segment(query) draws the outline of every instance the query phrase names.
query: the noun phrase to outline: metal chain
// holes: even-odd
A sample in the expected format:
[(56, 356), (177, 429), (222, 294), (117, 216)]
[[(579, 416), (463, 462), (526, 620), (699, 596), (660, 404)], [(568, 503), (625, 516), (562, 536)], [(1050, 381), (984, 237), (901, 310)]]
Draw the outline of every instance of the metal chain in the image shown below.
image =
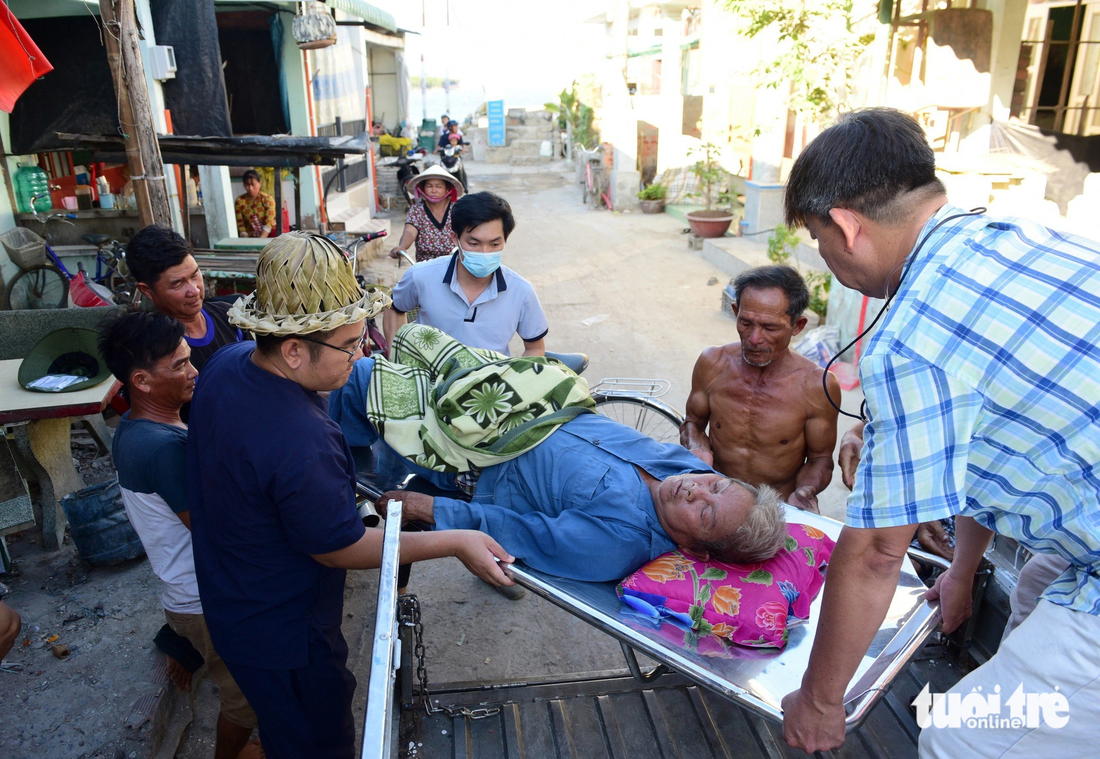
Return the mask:
[(423, 641), (423, 626), (419, 601), (416, 595), (406, 594), (398, 598), (398, 619), (402, 626), (412, 628), (414, 635), (414, 646), (413, 651), (416, 662), (416, 676), (419, 683), (419, 697), (427, 715), (446, 714), (449, 718), (465, 717), (471, 720), (478, 720), (497, 715), (501, 711), (499, 707), (471, 709), (467, 707), (440, 706), (433, 703), (430, 697), (425, 661), (425, 647)]

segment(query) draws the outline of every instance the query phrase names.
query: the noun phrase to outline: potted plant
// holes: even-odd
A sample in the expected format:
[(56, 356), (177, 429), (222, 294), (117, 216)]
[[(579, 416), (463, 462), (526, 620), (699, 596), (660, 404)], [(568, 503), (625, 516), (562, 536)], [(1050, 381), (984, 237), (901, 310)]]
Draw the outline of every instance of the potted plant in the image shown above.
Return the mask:
[(720, 148), (712, 143), (708, 143), (689, 151), (689, 155), (699, 155), (700, 159), (689, 168), (698, 180), (699, 189), (694, 195), (703, 197), (705, 210), (688, 213), (686, 217), (693, 233), (702, 238), (716, 238), (724, 235), (735, 217), (728, 211), (714, 209), (715, 205), (729, 203), (729, 194), (721, 191), (721, 185), (726, 176), (726, 171), (719, 164)]
[(665, 203), (666, 187), (659, 182), (655, 182), (644, 188), (638, 194), (642, 212), (646, 214), (654, 214), (663, 212)]

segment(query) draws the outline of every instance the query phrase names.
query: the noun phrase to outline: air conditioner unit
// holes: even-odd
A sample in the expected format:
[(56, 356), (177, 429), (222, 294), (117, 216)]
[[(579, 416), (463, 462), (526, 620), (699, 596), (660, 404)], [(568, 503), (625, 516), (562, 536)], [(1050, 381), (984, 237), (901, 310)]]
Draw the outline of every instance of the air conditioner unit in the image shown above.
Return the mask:
[(151, 76), (158, 81), (163, 81), (175, 78), (177, 67), (173, 46), (164, 45), (149, 46), (149, 63)]

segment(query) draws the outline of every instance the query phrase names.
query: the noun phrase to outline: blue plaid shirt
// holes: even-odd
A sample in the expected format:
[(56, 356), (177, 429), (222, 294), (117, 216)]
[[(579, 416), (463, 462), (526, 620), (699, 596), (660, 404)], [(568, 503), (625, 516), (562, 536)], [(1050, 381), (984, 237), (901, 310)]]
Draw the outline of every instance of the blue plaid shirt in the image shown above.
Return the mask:
[[(963, 514), (1035, 551), (1059, 554), (1073, 564), (1045, 593), (1043, 598), (1072, 609), (1100, 615), (1100, 244), (1021, 220), (975, 216), (954, 220), (937, 230), (919, 253), (859, 367), (870, 419), (855, 487), (848, 500), (847, 524), (867, 528), (903, 525)], [(947, 204), (929, 220), (918, 240), (940, 220), (962, 210)]]

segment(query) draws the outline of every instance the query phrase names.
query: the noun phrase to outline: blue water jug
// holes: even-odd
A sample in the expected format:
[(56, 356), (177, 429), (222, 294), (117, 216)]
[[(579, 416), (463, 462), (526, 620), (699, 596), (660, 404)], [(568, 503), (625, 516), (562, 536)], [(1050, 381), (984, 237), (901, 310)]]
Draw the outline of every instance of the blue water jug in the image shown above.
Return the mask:
[(49, 182), (46, 172), (36, 165), (25, 165), (21, 164), (15, 175), (15, 183), (17, 207), (19, 213), (48, 212), (52, 207), (52, 201), (49, 190)]

